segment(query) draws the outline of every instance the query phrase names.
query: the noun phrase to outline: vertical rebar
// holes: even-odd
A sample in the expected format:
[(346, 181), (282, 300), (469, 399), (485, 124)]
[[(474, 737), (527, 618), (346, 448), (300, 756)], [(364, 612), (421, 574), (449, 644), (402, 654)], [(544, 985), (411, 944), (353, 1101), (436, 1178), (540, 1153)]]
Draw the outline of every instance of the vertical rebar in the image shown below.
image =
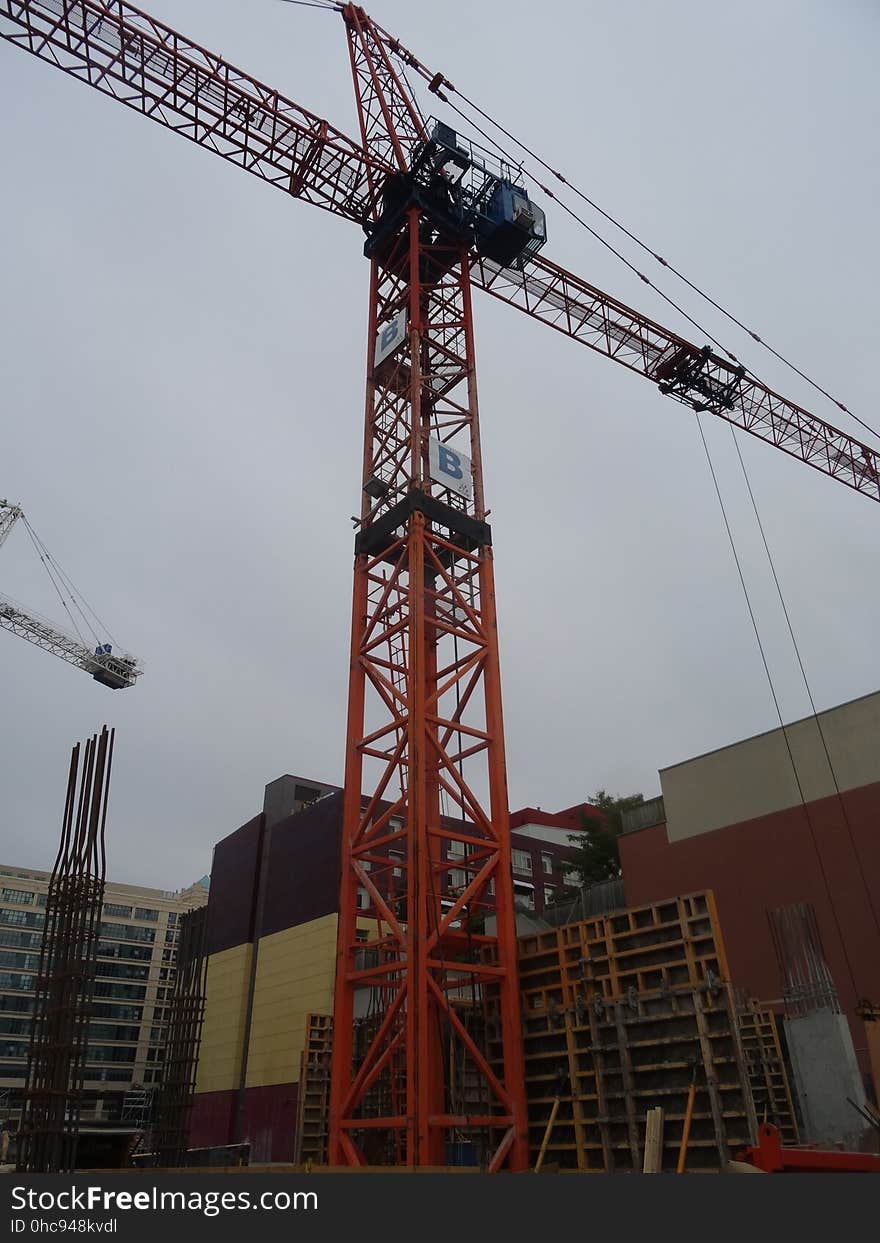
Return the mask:
[(208, 908), (203, 906), (181, 916), (179, 927), (176, 974), (169, 1011), (164, 1071), (156, 1108), (155, 1147), (157, 1164), (164, 1167), (185, 1165), (188, 1143), (189, 1123), (195, 1091), (195, 1083), (204, 1012), (207, 959), (205, 955), (205, 938)]
[(80, 766), (80, 743), (72, 748), (59, 848), (49, 883), (27, 1064), (18, 1169), (29, 1172), (66, 1172), (75, 1168), (82, 1102), (106, 866), (105, 829), (115, 731), (106, 728), (87, 741)]

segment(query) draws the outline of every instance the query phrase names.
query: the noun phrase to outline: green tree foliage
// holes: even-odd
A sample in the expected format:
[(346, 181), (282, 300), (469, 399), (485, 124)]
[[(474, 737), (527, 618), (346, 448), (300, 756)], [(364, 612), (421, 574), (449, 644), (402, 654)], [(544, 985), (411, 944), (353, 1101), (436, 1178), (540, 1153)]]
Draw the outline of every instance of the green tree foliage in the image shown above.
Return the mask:
[(602, 882), (620, 875), (618, 839), (623, 827), (623, 814), (644, 802), (642, 793), (623, 796), (613, 796), (601, 789), (588, 797), (588, 802), (598, 809), (595, 813), (582, 814), (582, 833), (567, 835), (576, 849), (573, 858), (565, 865), (574, 885), (581, 887)]

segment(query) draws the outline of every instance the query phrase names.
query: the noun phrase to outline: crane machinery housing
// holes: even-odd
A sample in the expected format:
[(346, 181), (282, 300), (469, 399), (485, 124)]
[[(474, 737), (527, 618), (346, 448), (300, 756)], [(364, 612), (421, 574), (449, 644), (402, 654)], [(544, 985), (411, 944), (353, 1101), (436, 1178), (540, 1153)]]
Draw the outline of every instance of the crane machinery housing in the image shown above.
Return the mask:
[(443, 1166), (451, 1145), (469, 1144), (488, 1171), (526, 1169), (528, 1152), (492, 544), (483, 483), (471, 297), (476, 288), (652, 381), (664, 395), (725, 420), (872, 499), (880, 500), (877, 451), (766, 387), (742, 367), (656, 323), (545, 257), (546, 223), (518, 171), (467, 141), (443, 121), (426, 121), (407, 82), (416, 79), (442, 103), (455, 89), (354, 4), (316, 3), (342, 17), (361, 133), (355, 140), (263, 83), (122, 0), (0, 0), (0, 35), (13, 44), (276, 187), (364, 229), (370, 273), (362, 496), (355, 547), (330, 1124), (330, 1163)]
[[(32, 643), (90, 674), (94, 680), (111, 689), (121, 689), (133, 686), (142, 671), (134, 657), (124, 652), (114, 651), (112, 644), (99, 637), (95, 631), (95, 647), (88, 646), (82, 635), (72, 636), (59, 629), (49, 621), (4, 595), (0, 595), (0, 627)], [(64, 601), (65, 593), (91, 629), (91, 624), (73, 586), (54, 561), (38, 546), (38, 550), (53, 583)], [(0, 499), (0, 548), (4, 543), (16, 522), (21, 519), (28, 527), (33, 539), (37, 542), (21, 507)]]

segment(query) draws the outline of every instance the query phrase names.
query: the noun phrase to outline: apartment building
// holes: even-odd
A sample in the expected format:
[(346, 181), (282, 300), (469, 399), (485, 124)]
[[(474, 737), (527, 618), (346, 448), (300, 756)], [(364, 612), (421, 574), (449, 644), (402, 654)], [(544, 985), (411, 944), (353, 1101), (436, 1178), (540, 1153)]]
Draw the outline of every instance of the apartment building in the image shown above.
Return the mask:
[[(162, 1075), (170, 996), (176, 967), (179, 916), (208, 902), (207, 876), (184, 889), (176, 892), (109, 882), (105, 888), (86, 1069), (83, 1119), (117, 1122), (145, 1113)], [(50, 873), (0, 865), (0, 1121), (15, 1123), (21, 1112), (27, 1056)]]

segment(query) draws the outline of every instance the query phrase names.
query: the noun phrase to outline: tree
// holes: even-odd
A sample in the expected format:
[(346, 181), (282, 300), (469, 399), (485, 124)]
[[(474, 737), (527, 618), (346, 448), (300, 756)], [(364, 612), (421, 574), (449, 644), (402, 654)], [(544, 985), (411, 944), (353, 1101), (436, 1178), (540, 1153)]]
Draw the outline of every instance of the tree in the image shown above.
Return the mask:
[(613, 796), (601, 789), (587, 799), (598, 810), (590, 813), (582, 813), (582, 833), (568, 835), (575, 848), (575, 853), (565, 866), (575, 883), (583, 887), (620, 876), (618, 839), (623, 827), (623, 813), (644, 802), (642, 793), (625, 796)]

